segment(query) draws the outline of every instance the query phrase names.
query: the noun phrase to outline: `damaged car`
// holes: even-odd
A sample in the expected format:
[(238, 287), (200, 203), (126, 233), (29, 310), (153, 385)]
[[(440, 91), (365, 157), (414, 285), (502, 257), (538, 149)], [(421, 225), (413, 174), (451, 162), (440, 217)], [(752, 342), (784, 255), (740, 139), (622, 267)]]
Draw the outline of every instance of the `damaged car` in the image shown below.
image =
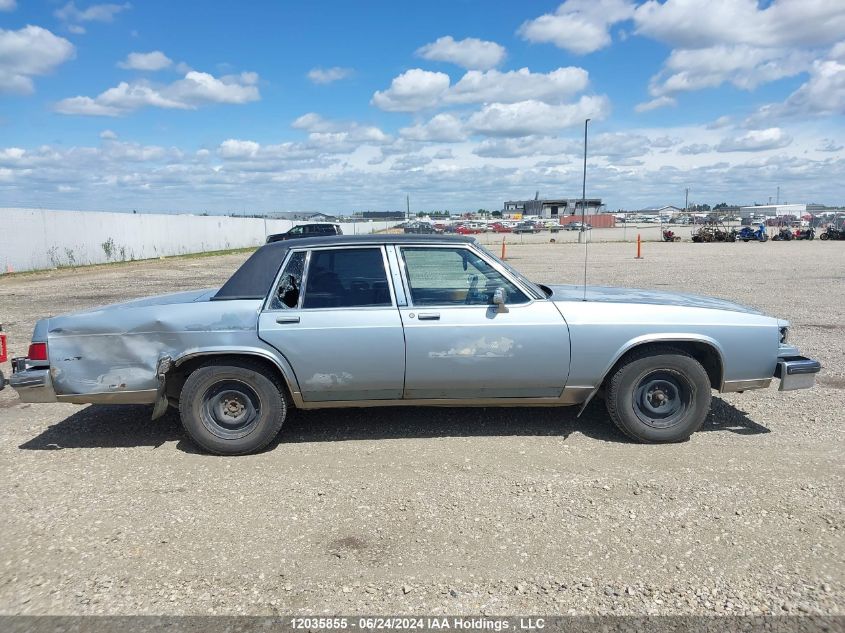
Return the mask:
[(469, 237), (402, 235), (314, 237), (266, 244), (253, 253), (222, 287), (141, 299), (37, 321), (27, 357), (14, 359), (10, 382), (22, 401), (151, 405), (154, 419), (171, 407), (178, 409), (185, 431), (200, 447), (217, 454), (243, 454), (261, 450), (275, 438), (292, 409), (393, 406), (585, 406), (597, 395), (605, 400), (609, 417), (626, 435), (641, 442), (681, 442), (701, 427), (708, 413), (713, 390), (724, 393), (768, 387), (776, 377), (781, 391), (812, 387), (820, 365), (788, 342), (789, 323), (727, 301), (700, 296), (634, 289), (536, 284)]

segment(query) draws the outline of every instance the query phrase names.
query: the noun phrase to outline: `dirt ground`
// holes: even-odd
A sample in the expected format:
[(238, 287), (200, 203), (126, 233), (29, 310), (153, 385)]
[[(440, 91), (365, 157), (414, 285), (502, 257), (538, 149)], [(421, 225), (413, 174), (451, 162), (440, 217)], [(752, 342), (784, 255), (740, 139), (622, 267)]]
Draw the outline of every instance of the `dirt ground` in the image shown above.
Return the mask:
[[(643, 260), (634, 260), (634, 244), (591, 244), (589, 282), (704, 293), (741, 302), (793, 321), (792, 340), (825, 366), (815, 389), (795, 392), (762, 391), (717, 396), (704, 429), (683, 445), (647, 446), (630, 443), (610, 423), (601, 402), (593, 402), (579, 420), (574, 409), (383, 409), (295, 413), (270, 450), (255, 456), (224, 458), (200, 454), (183, 435), (175, 414), (151, 423), (149, 407), (22, 405), (9, 388), (0, 393), (0, 614), (416, 613), (841, 614), (845, 605), (843, 438), (845, 424), (845, 243), (645, 244)], [(220, 284), (244, 258), (243, 254), (158, 261), (0, 277), (0, 311), (13, 355), (25, 353), (34, 322), (41, 317), (140, 296)], [(583, 273), (583, 249), (577, 245), (538, 243), (509, 246), (509, 261), (538, 282), (578, 283)]]

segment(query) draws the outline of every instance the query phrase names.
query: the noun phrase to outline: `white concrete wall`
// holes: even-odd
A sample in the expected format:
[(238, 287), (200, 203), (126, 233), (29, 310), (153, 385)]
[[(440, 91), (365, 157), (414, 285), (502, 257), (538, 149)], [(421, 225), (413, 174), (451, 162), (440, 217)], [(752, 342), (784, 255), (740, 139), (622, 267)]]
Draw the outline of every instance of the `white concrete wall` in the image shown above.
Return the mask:
[[(218, 216), (206, 216), (39, 210), (18, 208), (0, 208), (0, 274), (12, 269), (16, 272), (74, 265), (83, 265), (257, 246), (263, 243), (267, 234), (284, 232), (299, 222)], [(395, 222), (340, 223), (344, 234), (367, 234), (394, 226)]]

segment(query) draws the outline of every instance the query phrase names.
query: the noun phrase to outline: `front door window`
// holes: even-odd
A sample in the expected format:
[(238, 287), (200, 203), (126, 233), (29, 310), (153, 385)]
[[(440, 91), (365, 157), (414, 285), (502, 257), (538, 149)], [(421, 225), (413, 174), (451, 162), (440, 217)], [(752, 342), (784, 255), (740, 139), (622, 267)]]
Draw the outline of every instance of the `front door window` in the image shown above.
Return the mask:
[(496, 290), (500, 288), (504, 290), (506, 304), (515, 305), (527, 303), (529, 299), (518, 287), (500, 273), (477, 254), (465, 248), (440, 248), (411, 247), (402, 249), (407, 271), (412, 301), (415, 306), (490, 305)]

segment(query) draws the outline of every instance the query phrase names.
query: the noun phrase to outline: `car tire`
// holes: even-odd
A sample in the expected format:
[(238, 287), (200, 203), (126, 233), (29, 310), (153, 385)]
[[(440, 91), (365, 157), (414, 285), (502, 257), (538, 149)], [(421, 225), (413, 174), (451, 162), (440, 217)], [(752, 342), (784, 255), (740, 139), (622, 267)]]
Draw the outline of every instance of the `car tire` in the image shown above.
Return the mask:
[(258, 362), (229, 360), (209, 361), (192, 372), (185, 382), (181, 392), (179, 407), (183, 427), (190, 438), (199, 446), (209, 452), (221, 455), (240, 455), (256, 452), (267, 446), (277, 435), (287, 416), (288, 404), (285, 389), (277, 377), (271, 374)]
[(644, 443), (668, 443), (685, 441), (701, 427), (709, 412), (711, 399), (711, 384), (707, 373), (700, 363), (682, 350), (670, 347), (649, 346), (636, 351), (619, 366), (609, 380), (606, 392), (606, 406), (611, 419), (621, 431), (631, 438)]

